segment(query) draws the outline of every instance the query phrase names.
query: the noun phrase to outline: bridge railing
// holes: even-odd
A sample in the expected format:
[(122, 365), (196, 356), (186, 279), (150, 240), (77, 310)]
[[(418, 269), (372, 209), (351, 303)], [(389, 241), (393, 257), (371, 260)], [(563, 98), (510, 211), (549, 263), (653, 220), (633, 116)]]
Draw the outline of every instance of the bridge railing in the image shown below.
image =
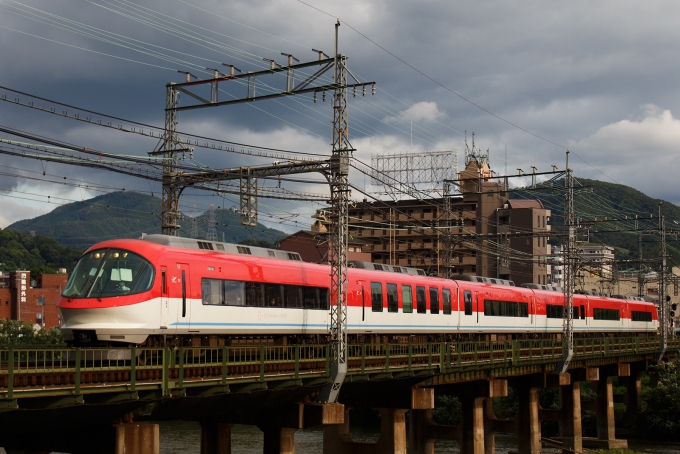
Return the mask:
[[(329, 345), (263, 345), (259, 346), (231, 346), (163, 348), (42, 348), (28, 347), (0, 348), (0, 400), (26, 392), (34, 392), (39, 389), (60, 388), (76, 394), (104, 386), (125, 386), (133, 390), (141, 386), (166, 392), (170, 389), (215, 384), (262, 382), (274, 380), (311, 378), (324, 380), (329, 377)], [(348, 345), (348, 370), (350, 374), (413, 373), (417, 372), (427, 374), (448, 373), (470, 367), (479, 368), (544, 363), (557, 363), (562, 358), (562, 344), (560, 340), (539, 340), (373, 344)], [(574, 343), (574, 359), (613, 357), (656, 352), (659, 348), (659, 339), (655, 337), (595, 337), (576, 339)], [(680, 351), (680, 339), (672, 338), (669, 343), (669, 351)]]

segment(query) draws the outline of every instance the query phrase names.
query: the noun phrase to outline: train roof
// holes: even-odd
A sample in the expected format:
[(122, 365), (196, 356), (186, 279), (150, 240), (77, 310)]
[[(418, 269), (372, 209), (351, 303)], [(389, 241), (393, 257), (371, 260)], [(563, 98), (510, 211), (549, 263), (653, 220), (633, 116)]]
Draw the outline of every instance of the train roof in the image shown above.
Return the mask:
[(221, 242), (194, 239), (158, 234), (142, 235), (142, 240), (166, 246), (187, 249), (204, 250), (261, 257), (295, 261), (302, 261), (301, 257), (299, 253), (266, 248)]
[(406, 274), (411, 275), (418, 275), (425, 276), (426, 274), (424, 270), (416, 268), (407, 267), (376, 263), (359, 261), (357, 260), (352, 260), (347, 262), (349, 267), (367, 270), (383, 271)]

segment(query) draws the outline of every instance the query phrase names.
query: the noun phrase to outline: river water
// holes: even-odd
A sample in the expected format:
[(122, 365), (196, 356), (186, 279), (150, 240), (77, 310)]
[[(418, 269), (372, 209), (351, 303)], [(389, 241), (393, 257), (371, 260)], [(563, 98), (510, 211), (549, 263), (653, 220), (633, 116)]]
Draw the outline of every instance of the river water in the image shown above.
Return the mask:
[[(160, 442), (161, 454), (200, 454), (200, 427), (198, 423), (181, 421), (160, 422)], [(263, 433), (254, 426), (235, 425), (232, 429), (232, 453), (237, 454), (262, 454), (263, 440)], [(322, 430), (299, 430), (295, 435), (295, 454), (320, 454), (322, 450)], [(680, 454), (680, 442), (656, 442), (645, 440), (629, 440), (629, 449), (656, 454)], [(496, 435), (496, 454), (507, 454), (508, 450), (514, 450), (518, 447), (516, 437), (510, 436)], [(351, 430), (354, 441), (373, 442), (378, 441), (379, 431), (357, 428)], [(439, 454), (460, 453), (456, 442), (443, 441), (436, 441), (435, 446), (435, 452)], [(4, 449), (0, 448), (0, 454), (6, 454)]]
[[(195, 422), (160, 422), (161, 454), (200, 454), (200, 426)], [(232, 428), (232, 451), (236, 454), (258, 454), (262, 453), (263, 439), (262, 431), (253, 426), (243, 426), (237, 425)], [(302, 430), (295, 433), (295, 454), (320, 454), (322, 446), (322, 430)], [(629, 440), (629, 449), (657, 454), (680, 454), (680, 442), (653, 442), (645, 440)], [(496, 454), (507, 454), (508, 450), (516, 450), (517, 446), (516, 437), (510, 436), (496, 435)], [(379, 432), (372, 430), (353, 428), (351, 432), (355, 441), (375, 442), (378, 438)], [(459, 453), (457, 442), (439, 441), (435, 443), (435, 453)]]

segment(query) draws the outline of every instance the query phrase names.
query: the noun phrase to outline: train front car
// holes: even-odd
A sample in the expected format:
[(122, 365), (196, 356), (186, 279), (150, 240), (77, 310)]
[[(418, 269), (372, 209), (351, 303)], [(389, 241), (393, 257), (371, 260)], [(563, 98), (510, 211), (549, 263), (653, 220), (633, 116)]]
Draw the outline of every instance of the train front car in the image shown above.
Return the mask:
[(156, 278), (157, 273), (153, 264), (162, 249), (155, 245), (137, 240), (112, 240), (93, 246), (79, 260), (58, 303), (58, 308), (62, 321), (62, 331), (65, 341), (72, 345), (94, 346), (112, 343), (141, 344), (145, 342), (150, 333), (158, 332), (160, 321), (160, 284)]

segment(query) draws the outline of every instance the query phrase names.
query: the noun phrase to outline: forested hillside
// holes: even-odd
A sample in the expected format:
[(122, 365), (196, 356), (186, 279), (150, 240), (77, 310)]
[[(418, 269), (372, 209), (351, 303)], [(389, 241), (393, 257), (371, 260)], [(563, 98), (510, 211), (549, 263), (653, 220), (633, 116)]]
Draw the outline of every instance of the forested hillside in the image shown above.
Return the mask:
[(60, 268), (65, 268), (70, 272), (84, 250), (61, 246), (53, 239), (38, 235), (32, 237), (19, 232), (8, 230), (0, 230), (0, 270), (6, 271), (21, 270), (29, 270), (44, 272), (55, 272)]
[[(133, 192), (117, 192), (96, 197), (92, 199), (61, 206), (49, 213), (32, 219), (20, 221), (8, 226), (6, 230), (15, 230), (27, 234), (33, 232), (37, 235), (53, 238), (61, 245), (74, 247), (85, 248), (104, 240), (118, 238), (137, 238), (144, 234), (162, 233), (160, 219), (161, 203), (160, 198)], [(274, 242), (285, 236), (284, 232), (268, 228), (260, 224), (256, 227), (246, 227), (241, 225), (238, 213), (227, 209), (217, 209), (215, 213), (217, 240), (235, 243), (251, 238), (261, 241)], [(181, 227), (180, 236), (191, 237), (194, 221), (196, 224), (197, 238), (205, 238), (208, 227), (208, 212), (197, 217), (183, 216), (180, 221)]]
[[(616, 247), (620, 259), (637, 259), (639, 234), (619, 231), (633, 229), (635, 224), (633, 220), (638, 216), (638, 225), (649, 230), (656, 229), (658, 225), (658, 219), (650, 219), (650, 216), (657, 216), (661, 201), (667, 229), (678, 229), (680, 220), (680, 208), (674, 204), (650, 197), (637, 190), (624, 185), (593, 180), (577, 178), (582, 188), (575, 191), (574, 204), (575, 215), (582, 222), (594, 219), (627, 219), (630, 221), (600, 223), (588, 230), (584, 229), (579, 230), (579, 240), (588, 240), (592, 243), (604, 244)], [(558, 231), (563, 224), (564, 191), (533, 191), (513, 193), (512, 198), (539, 198), (545, 207), (552, 210), (551, 219), (553, 230)], [(659, 242), (658, 235), (642, 235), (643, 255), (646, 259), (659, 256)], [(668, 235), (668, 250), (672, 265), (680, 265), (680, 247), (674, 235)], [(561, 239), (556, 235), (551, 242), (560, 243)], [(564, 179), (557, 183), (563, 187)]]

